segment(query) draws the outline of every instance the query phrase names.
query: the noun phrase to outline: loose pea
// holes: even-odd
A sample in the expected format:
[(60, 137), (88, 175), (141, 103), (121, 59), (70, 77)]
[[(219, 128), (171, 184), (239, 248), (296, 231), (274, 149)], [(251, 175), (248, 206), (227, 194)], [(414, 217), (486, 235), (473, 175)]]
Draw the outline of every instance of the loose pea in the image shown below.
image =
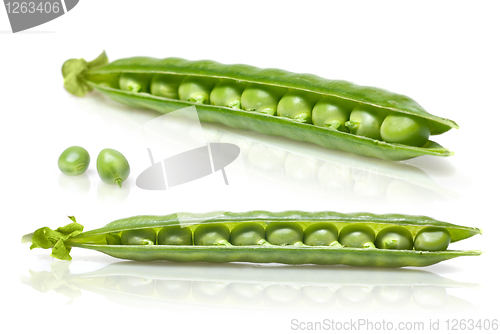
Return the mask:
[(90, 157), (88, 152), (84, 148), (77, 146), (69, 147), (62, 152), (58, 159), (58, 166), (61, 172), (65, 174), (65, 175), (74, 176), (83, 174), (88, 168), (90, 163)]
[(231, 244), (236, 246), (251, 245), (256, 245), (260, 244), (265, 243), (265, 238), (266, 234), (265, 230), (263, 226), (257, 223), (243, 223), (234, 227), (231, 233)]
[(121, 245), (156, 245), (156, 231), (152, 228), (143, 228), (145, 229), (127, 230), (122, 232), (121, 239)]
[(193, 245), (192, 237), (192, 233), (190, 229), (186, 227), (183, 228), (179, 226), (168, 226), (161, 229), (158, 234), (158, 245)]
[(311, 246), (328, 246), (334, 243), (338, 240), (338, 231), (336, 227), (332, 224), (324, 223), (318, 223), (308, 227), (304, 232), (304, 244)]
[(157, 96), (173, 99), (179, 99), (179, 95), (178, 92), (180, 83), (184, 77), (179, 75), (161, 74), (157, 74), (152, 78), (151, 85), (151, 94)]
[(396, 143), (413, 146), (421, 147), (427, 142), (430, 135), (429, 123), (426, 119), (411, 115), (395, 112), (393, 112), (386, 117), (381, 126), (381, 138), (385, 141), (391, 143)]
[(326, 96), (319, 100), (314, 107), (312, 111), (312, 123), (315, 125), (332, 129), (344, 132), (349, 132), (349, 131), (345, 124), (349, 119), (350, 113), (354, 106), (354, 104), (331, 96)]
[(379, 140), (381, 139), (380, 133), (380, 129), (381, 125), (388, 113), (387, 111), (367, 105), (362, 104), (353, 109), (350, 115), (350, 119), (344, 124), (350, 131), (353, 134)]
[(285, 88), (274, 86), (270, 86), (259, 84), (249, 84), (245, 89), (242, 94), (241, 99), (241, 105), (243, 110), (250, 111), (255, 111), (273, 116), (276, 115), (278, 103), (283, 96), (288, 90)]
[(403, 227), (393, 226), (395, 227), (388, 227), (380, 231), (377, 236), (375, 242), (375, 246), (380, 249), (390, 249), (409, 250), (413, 249), (413, 237), (410, 231)]
[(210, 93), (216, 82), (214, 79), (207, 77), (192, 76), (188, 76), (181, 81), (179, 88), (179, 99), (185, 101), (203, 104), (210, 104)]
[(119, 84), (120, 89), (133, 92), (149, 92), (150, 83), (151, 81), (151, 75), (147, 74), (137, 73), (124, 73), (120, 75)]
[(293, 245), (297, 243), (301, 243), (303, 239), (303, 231), (301, 227), (298, 223), (288, 222), (272, 222), (267, 226), (266, 231), (266, 238), (269, 243), (276, 245)]
[(194, 232), (194, 244), (204, 246), (225, 245), (229, 245), (230, 232), (227, 227), (221, 224), (204, 224), (197, 227)]
[(343, 245), (347, 247), (360, 248), (370, 248), (374, 247), (375, 235), (374, 231), (369, 227), (364, 225), (358, 224), (350, 225), (345, 227), (340, 231), (339, 238), (339, 242)]
[(212, 105), (240, 109), (241, 107), (241, 96), (243, 91), (245, 87), (244, 83), (232, 80), (223, 80), (216, 85), (212, 91), (210, 95), (210, 101)]
[(311, 123), (312, 110), (314, 106), (321, 96), (317, 94), (299, 90), (291, 90), (283, 96), (278, 105), (277, 110), (277, 116), (289, 118), (297, 122), (302, 123)]
[(106, 148), (100, 152), (97, 158), (97, 170), (100, 177), (103, 182), (109, 184), (118, 184), (121, 188), (121, 185), (128, 177), (130, 173), (130, 167), (128, 162), (126, 158), (119, 152), (113, 149)]
[(426, 227), (418, 232), (415, 238), (414, 244), (415, 250), (426, 251), (441, 251), (446, 250), (450, 242), (451, 238), (450, 233), (446, 229), (435, 227)]

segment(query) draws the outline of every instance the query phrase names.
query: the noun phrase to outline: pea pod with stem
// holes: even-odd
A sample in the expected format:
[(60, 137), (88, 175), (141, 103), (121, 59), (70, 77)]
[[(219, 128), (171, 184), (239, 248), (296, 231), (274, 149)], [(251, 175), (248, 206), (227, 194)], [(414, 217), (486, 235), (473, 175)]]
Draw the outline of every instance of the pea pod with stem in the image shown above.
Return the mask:
[(178, 58), (157, 59), (146, 57), (126, 58), (109, 63), (104, 51), (95, 61), (87, 62), (82, 59), (71, 59), (65, 62), (62, 69), (66, 91), (78, 96), (84, 96), (88, 91), (95, 89), (121, 103), (136, 108), (144, 108), (166, 113), (195, 104), (201, 121), (221, 123), (231, 127), (251, 130), (268, 135), (282, 136), (295, 140), (312, 143), (325, 147), (388, 160), (405, 160), (423, 155), (450, 156), (453, 152), (428, 139), (430, 135), (438, 135), (458, 126), (454, 121), (429, 114), (415, 101), (406, 96), (393, 93), (379, 88), (360, 86), (345, 81), (324, 79), (310, 74), (298, 74), (276, 69), (262, 69), (246, 65), (227, 65), (208, 60), (190, 61)]
[(69, 251), (74, 247), (96, 250), (117, 258), (142, 261), (165, 260), (179, 262), (240, 262), (331, 265), (338, 264), (357, 266), (392, 267), (415, 266), (426, 266), (457, 257), (481, 255), (480, 251), (447, 250), (448, 244), (482, 233), (480, 229), (451, 224), (423, 216), (388, 214), (352, 213), (287, 211), (283, 212), (252, 211), (239, 213), (227, 212), (214, 212), (201, 214), (189, 213), (176, 213), (164, 216), (137, 216), (114, 221), (101, 228), (84, 232), (82, 226), (76, 222), (55, 230), (45, 227), (23, 237), (23, 241), (32, 242), (31, 248), (53, 248), (52, 256), (61, 259), (70, 260)]

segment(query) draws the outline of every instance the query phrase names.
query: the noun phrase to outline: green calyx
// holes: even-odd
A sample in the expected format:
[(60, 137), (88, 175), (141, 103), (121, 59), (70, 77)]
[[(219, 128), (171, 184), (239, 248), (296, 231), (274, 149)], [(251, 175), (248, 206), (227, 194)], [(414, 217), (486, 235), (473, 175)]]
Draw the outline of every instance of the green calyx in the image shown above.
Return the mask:
[(329, 122), (326, 122), (326, 126), (330, 129), (334, 130), (338, 130), (341, 125), (343, 125), (342, 122), (341, 122), (337, 120), (333, 120)]
[(347, 121), (345, 124), (346, 127), (351, 131), (352, 131), (356, 130), (359, 126), (359, 122), (355, 121)]
[(72, 216), (67, 216), (74, 222), (54, 230), (53, 230), (48, 227), (44, 227), (37, 230), (34, 233), (23, 236), (22, 242), (32, 242), (30, 249), (39, 248), (48, 249), (52, 248), (51, 256), (61, 260), (72, 260), (71, 256), (69, 255), (71, 247), (65, 245), (65, 241), (82, 233), (84, 227), (76, 222), (76, 219)]
[(97, 58), (92, 61), (88, 62), (82, 58), (78, 59), (70, 59), (65, 62), (62, 67), (62, 73), (64, 80), (64, 86), (67, 91), (72, 94), (81, 97), (85, 96), (87, 92), (92, 91), (92, 86), (87, 83), (85, 79), (85, 75), (89, 70), (94, 69), (107, 64), (108, 59), (106, 54), (104, 50)]

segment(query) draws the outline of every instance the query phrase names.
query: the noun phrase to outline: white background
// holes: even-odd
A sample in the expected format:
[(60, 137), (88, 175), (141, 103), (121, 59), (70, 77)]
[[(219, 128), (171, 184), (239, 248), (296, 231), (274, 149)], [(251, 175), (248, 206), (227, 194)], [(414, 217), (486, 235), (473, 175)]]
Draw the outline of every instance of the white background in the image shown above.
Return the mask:
[[(19, 34), (11, 34), (6, 12), (0, 9), (1, 69), (1, 147), (3, 259), (1, 282), (4, 323), (43, 333), (58, 331), (83, 332), (261, 332), (291, 332), (291, 320), (309, 321), (369, 319), (373, 321), (423, 321), (427, 330), (429, 321), (440, 320), (440, 330), (446, 330), (446, 319), (498, 319), (498, 185), (498, 130), (500, 110), (496, 101), (500, 90), (498, 2), (416, 1), (285, 2), (155, 1), (86, 1), (81, 1), (71, 12), (53, 21)], [(433, 139), (457, 153), (449, 158), (423, 157), (395, 164), (324, 150), (317, 147), (214, 127), (242, 145), (267, 145), (279, 156), (295, 154), (291, 163), (309, 165), (312, 175), (271, 176), (251, 170), (241, 161), (226, 168), (230, 185), (225, 187), (220, 173), (162, 192), (148, 192), (135, 187), (135, 178), (150, 164), (145, 145), (137, 134), (139, 127), (159, 114), (123, 107), (95, 93), (79, 99), (65, 92), (59, 68), (68, 58), (94, 59), (104, 48), (111, 60), (134, 56), (169, 57), (216, 60), (223, 63), (243, 63), (261, 67), (274, 67), (380, 87), (412, 97), (431, 113), (455, 120), (461, 127)], [(420, 214), (458, 224), (483, 228), (484, 234), (451, 246), (455, 249), (481, 249), (485, 253), (479, 257), (456, 259), (416, 271), (311, 267), (267, 268), (233, 265), (180, 265), (163, 264), (140, 267), (132, 265), (107, 267), (113, 276), (127, 275), (115, 268), (130, 270), (141, 279), (130, 279), (128, 287), (105, 285), (103, 276), (91, 279), (93, 271), (120, 261), (103, 254), (74, 249), (69, 271), (83, 274), (80, 279), (55, 278), (36, 288), (52, 290), (45, 293), (33, 289), (35, 271), (58, 274), (62, 263), (52, 260), (46, 251), (33, 251), (19, 242), (21, 236), (43, 226), (58, 227), (69, 222), (65, 216), (73, 214), (86, 229), (98, 228), (112, 220), (134, 215), (222, 210), (243, 211), (255, 209), (277, 211), (288, 209)], [(122, 190), (102, 184), (95, 169), (95, 157), (106, 146), (120, 150), (130, 161), (132, 173)], [(86, 146), (93, 160), (85, 176), (74, 179), (61, 175), (56, 166), (57, 157), (68, 145)], [(140, 293), (142, 287), (180, 276), (201, 294), (178, 300)], [(317, 190), (318, 181), (297, 182), (297, 178), (312, 178), (326, 160), (347, 174), (345, 184), (335, 190)], [(414, 294), (406, 304), (391, 308), (379, 300), (378, 291), (387, 285), (398, 285)], [(262, 300), (257, 306), (236, 302), (247, 286), (260, 293)], [(82, 292), (76, 299), (50, 289), (67, 285)], [(318, 300), (330, 298), (323, 291), (335, 291), (336, 300), (323, 305)], [(308, 291), (319, 286), (319, 293), (311, 307)]]

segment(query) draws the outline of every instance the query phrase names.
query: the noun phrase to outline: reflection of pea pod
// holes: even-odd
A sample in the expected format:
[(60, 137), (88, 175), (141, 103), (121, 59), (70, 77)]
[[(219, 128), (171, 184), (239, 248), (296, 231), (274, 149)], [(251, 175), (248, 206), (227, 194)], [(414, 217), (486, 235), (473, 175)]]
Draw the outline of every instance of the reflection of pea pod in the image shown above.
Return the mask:
[(380, 286), (437, 286), (447, 288), (480, 288), (477, 283), (466, 283), (453, 280), (428, 271), (411, 269), (389, 269), (342, 267), (338, 267), (333, 270), (326, 266), (275, 266), (240, 264), (232, 263), (225, 264), (190, 263), (167, 263), (117, 262), (89, 273), (81, 274), (70, 274), (74, 277), (90, 277), (115, 276), (119, 275), (145, 277), (150, 279), (180, 281), (199, 281), (251, 283), (264, 285), (281, 284), (288, 284), (296, 286), (369, 286), (373, 287)]
[(283, 165), (286, 158), (286, 152), (281, 151), (264, 145), (259, 143), (252, 143), (252, 145), (250, 148), (246, 157), (248, 162), (252, 165), (265, 170), (271, 170), (277, 168), (283, 168)]
[[(371, 159), (352, 155), (347, 153), (328, 150), (323, 148), (317, 148), (313, 151), (309, 145), (280, 139), (271, 140), (266, 136), (254, 133), (247, 133), (244, 135), (239, 135), (253, 143), (250, 152), (253, 152), (253, 158), (249, 160), (252, 165), (259, 166), (259, 163), (265, 164), (267, 156), (258, 156), (255, 152), (280, 152), (284, 156), (292, 154), (305, 159), (316, 159), (320, 166), (318, 172), (318, 182), (322, 185), (326, 184), (330, 181), (335, 185), (341, 184), (344, 185), (354, 182), (354, 180), (347, 180), (348, 174), (353, 174), (353, 171), (360, 171), (356, 174), (363, 173), (385, 178), (384, 191), (387, 187), (387, 196), (391, 196), (392, 193), (398, 194), (398, 187), (404, 187), (405, 184), (419, 187), (423, 190), (427, 190), (432, 192), (436, 195), (441, 195), (445, 198), (457, 198), (459, 195), (438, 185), (423, 171), (417, 167), (408, 164), (389, 161)], [(324, 169), (331, 170), (338, 167), (339, 173), (333, 179), (326, 174)], [(267, 176), (274, 177), (276, 174), (262, 172)], [(275, 168), (285, 168), (284, 165), (274, 165)], [(227, 129), (219, 130), (227, 133), (227, 131), (234, 133)], [(320, 167), (327, 164), (322, 171)], [(380, 184), (381, 179), (377, 180)]]
[[(252, 266), (237, 264), (221, 264), (217, 265), (199, 264), (151, 264), (118, 262), (92, 272), (73, 274), (67, 272), (58, 279), (62, 283), (99, 294), (115, 302), (136, 307), (175, 307), (202, 305), (235, 306), (249, 308), (311, 308), (315, 309), (332, 308), (340, 311), (363, 307), (386, 308), (405, 312), (412, 309), (423, 311), (469, 309), (473, 306), (468, 302), (448, 295), (447, 288), (477, 288), (477, 284), (462, 283), (425, 271), (401, 269), (389, 270), (373, 270), (354, 268), (342, 268), (332, 271), (324, 267), (308, 267), (300, 266), (278, 267)], [(31, 280), (23, 281), (35, 287), (40, 284), (37, 280), (47, 281), (42, 276), (50, 276), (54, 279), (61, 274), (46, 272), (31, 272)]]

